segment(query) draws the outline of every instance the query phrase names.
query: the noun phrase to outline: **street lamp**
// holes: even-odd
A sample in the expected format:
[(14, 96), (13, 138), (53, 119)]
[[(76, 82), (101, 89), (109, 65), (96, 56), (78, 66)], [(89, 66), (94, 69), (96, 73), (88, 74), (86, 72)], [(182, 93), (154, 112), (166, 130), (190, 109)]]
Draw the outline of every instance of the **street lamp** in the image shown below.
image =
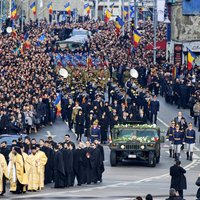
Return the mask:
[(154, 32), (154, 38), (153, 53), (153, 60), (154, 66), (156, 63), (156, 55), (157, 51), (156, 47), (156, 43), (157, 37), (156, 39), (157, 24), (157, 0), (154, 0), (153, 13), (153, 18)]

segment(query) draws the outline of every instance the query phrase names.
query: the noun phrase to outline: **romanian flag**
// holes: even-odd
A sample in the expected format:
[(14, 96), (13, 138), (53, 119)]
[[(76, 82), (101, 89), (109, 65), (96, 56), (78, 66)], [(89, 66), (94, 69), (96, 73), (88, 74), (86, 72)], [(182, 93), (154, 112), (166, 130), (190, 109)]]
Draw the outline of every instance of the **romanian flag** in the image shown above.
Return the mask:
[(111, 17), (112, 15), (112, 13), (107, 9), (105, 12), (105, 16), (104, 21), (107, 23)]
[(88, 55), (87, 60), (87, 67), (91, 67), (92, 65), (92, 59), (90, 55)]
[(113, 11), (115, 3), (113, 3), (110, 5), (111, 13), (113, 13)]
[(49, 14), (52, 15), (53, 13), (53, 9), (52, 2), (48, 4), (47, 7), (49, 11)]
[(11, 19), (16, 19), (17, 15), (17, 7), (15, 1), (14, 0), (12, 1), (11, 10)]
[(191, 70), (193, 66), (192, 67), (193, 62), (196, 57), (196, 56), (193, 52), (188, 49), (188, 63), (187, 67), (188, 65), (188, 70)]
[(172, 75), (175, 80), (177, 76), (177, 67), (174, 65), (172, 69)]
[(116, 27), (116, 31), (119, 36), (119, 34), (121, 29), (124, 25), (124, 21), (118, 16), (116, 20), (116, 25), (115, 23)]
[(57, 108), (57, 113), (56, 111), (57, 116), (60, 116), (61, 112), (61, 94), (58, 94), (54, 102), (55, 107)]
[(124, 16), (125, 18), (128, 17), (128, 7), (124, 7)]
[(31, 9), (34, 15), (35, 17), (36, 15), (36, 3), (34, 1), (30, 6)]
[(141, 34), (136, 30), (134, 30), (134, 36), (133, 34), (134, 40), (134, 47), (136, 48), (139, 44), (141, 38)]
[(68, 14), (69, 16), (71, 14), (70, 3), (69, 1), (64, 7), (65, 7), (66, 11)]
[(28, 40), (29, 36), (27, 32), (24, 36), (24, 48), (25, 48), (29, 49), (30, 47), (30, 42)]
[(89, 3), (85, 3), (87, 4), (84, 4), (84, 9), (89, 16), (90, 13), (90, 8)]

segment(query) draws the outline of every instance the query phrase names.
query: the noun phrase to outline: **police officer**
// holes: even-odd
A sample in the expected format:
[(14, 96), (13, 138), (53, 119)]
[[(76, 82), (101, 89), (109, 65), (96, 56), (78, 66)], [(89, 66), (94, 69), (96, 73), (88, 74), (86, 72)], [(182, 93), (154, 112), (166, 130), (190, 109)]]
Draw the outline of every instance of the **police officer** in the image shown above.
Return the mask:
[(174, 132), (174, 144), (175, 156), (175, 160), (179, 160), (180, 156), (180, 153), (183, 140), (183, 133), (179, 130), (179, 126), (180, 125), (176, 124), (176, 130)]
[(195, 143), (196, 135), (195, 131), (192, 126), (192, 123), (189, 123), (189, 126), (187, 130), (186, 129), (185, 138), (185, 142), (187, 146), (187, 151), (186, 156), (187, 154), (187, 160), (188, 160), (192, 161), (193, 151), (193, 150)]
[(169, 139), (169, 149), (170, 157), (172, 157), (172, 154), (174, 159), (174, 131), (176, 130), (175, 125), (175, 121), (171, 121), (171, 124), (169, 128), (168, 129), (166, 137), (168, 141)]

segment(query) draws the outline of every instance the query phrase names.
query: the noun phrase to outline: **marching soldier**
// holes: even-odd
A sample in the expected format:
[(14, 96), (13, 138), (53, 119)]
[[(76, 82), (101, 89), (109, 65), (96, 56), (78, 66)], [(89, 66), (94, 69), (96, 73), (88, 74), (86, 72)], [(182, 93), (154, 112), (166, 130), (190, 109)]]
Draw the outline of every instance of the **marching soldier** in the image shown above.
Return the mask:
[(193, 154), (193, 150), (195, 143), (196, 135), (195, 131), (192, 126), (192, 123), (189, 123), (189, 126), (187, 130), (186, 129), (185, 138), (185, 142), (187, 146), (187, 151), (186, 156), (187, 154), (187, 160), (193, 161), (192, 160)]
[(180, 156), (180, 153), (183, 140), (183, 133), (179, 130), (179, 126), (177, 123), (176, 128), (176, 130), (174, 132), (174, 144), (175, 156), (175, 160), (179, 160)]
[(166, 137), (169, 141), (170, 145), (169, 144), (169, 149), (170, 157), (172, 157), (172, 155), (174, 159), (174, 132), (176, 130), (175, 126), (175, 122), (173, 121), (171, 121), (171, 124), (169, 128), (168, 129)]

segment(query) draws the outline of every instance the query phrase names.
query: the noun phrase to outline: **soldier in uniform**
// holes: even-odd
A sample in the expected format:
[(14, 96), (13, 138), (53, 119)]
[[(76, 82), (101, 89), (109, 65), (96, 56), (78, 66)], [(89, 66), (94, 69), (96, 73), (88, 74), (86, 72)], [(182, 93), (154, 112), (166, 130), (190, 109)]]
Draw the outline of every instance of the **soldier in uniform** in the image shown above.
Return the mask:
[(196, 135), (195, 131), (192, 126), (192, 123), (189, 123), (189, 126), (187, 130), (186, 129), (185, 138), (185, 142), (187, 146), (187, 151), (186, 156), (187, 154), (187, 160), (193, 161), (192, 160), (193, 154), (193, 150), (195, 143)]
[(176, 130), (174, 132), (174, 144), (175, 156), (175, 160), (179, 160), (180, 156), (180, 153), (183, 140), (183, 133), (179, 130), (179, 126), (180, 125), (176, 124)]
[(93, 144), (94, 140), (102, 141), (101, 140), (101, 133), (100, 129), (98, 125), (98, 120), (95, 120), (92, 127), (91, 131), (91, 135), (90, 139)]
[(172, 157), (172, 155), (174, 159), (174, 132), (176, 130), (175, 126), (175, 122), (173, 121), (171, 121), (171, 124), (169, 128), (168, 129), (166, 137), (169, 141), (170, 145), (169, 144), (169, 149), (170, 157)]

